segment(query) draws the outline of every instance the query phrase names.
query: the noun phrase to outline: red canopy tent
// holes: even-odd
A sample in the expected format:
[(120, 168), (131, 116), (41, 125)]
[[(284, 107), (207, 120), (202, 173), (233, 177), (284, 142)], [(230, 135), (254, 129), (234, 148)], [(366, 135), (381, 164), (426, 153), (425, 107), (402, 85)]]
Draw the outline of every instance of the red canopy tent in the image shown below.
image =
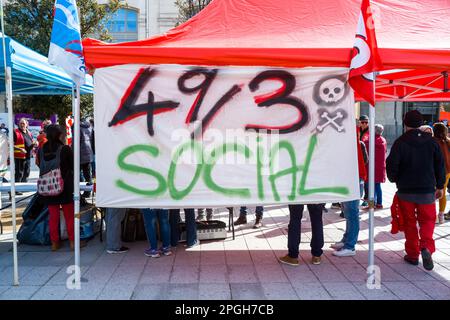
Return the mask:
[[(196, 65), (238, 65), (286, 67), (349, 67), (357, 23), (361, 8), (361, 0), (285, 0), (281, 1), (265, 0), (213, 0), (205, 9), (192, 19), (162, 35), (141, 41), (111, 44), (92, 39), (83, 40), (84, 52), (87, 66), (92, 69), (122, 64), (173, 64)], [(450, 101), (448, 89), (448, 72), (450, 68), (450, 25), (447, 20), (450, 15), (450, 0), (371, 0), (374, 16), (378, 47), (384, 70), (394, 70), (381, 73), (377, 79), (377, 100), (402, 101)], [(373, 264), (373, 214), (372, 210), (370, 255), (369, 266)]]

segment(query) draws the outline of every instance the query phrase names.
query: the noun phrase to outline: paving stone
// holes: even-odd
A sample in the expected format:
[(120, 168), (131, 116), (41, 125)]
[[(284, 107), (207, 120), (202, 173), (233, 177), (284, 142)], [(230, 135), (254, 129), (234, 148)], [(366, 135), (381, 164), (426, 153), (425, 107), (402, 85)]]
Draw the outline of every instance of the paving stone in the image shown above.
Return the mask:
[(124, 284), (125, 285), (136, 285), (138, 282), (141, 276), (142, 271), (144, 270), (144, 266), (142, 265), (132, 265), (128, 266), (120, 266), (116, 269), (111, 277), (108, 282), (109, 283), (116, 285)]
[(199, 267), (197, 266), (187, 265), (185, 266), (174, 266), (171, 276), (170, 281), (170, 283), (176, 283), (185, 284), (198, 283), (199, 281)]
[(423, 291), (415, 286), (409, 282), (392, 282), (386, 281), (382, 283), (394, 294), (398, 297), (403, 300), (430, 300), (430, 296), (426, 295)]
[(337, 268), (332, 265), (320, 264), (322, 265), (317, 265), (311, 266), (311, 270), (316, 276), (319, 280), (321, 282), (343, 282), (347, 281), (347, 280), (343, 274)]
[(97, 298), (97, 300), (129, 300), (133, 294), (134, 290), (136, 286), (135, 284), (123, 284), (117, 285), (113, 283), (108, 283), (102, 290), (100, 294)]
[(232, 300), (266, 300), (266, 296), (263, 288), (260, 283), (230, 283), (231, 290)]
[(293, 284), (293, 287), (296, 293), (300, 300), (330, 300), (331, 298), (330, 294), (327, 292), (320, 282), (315, 282), (313, 283), (297, 283)]
[(269, 300), (294, 300), (298, 299), (298, 297), (293, 287), (288, 283), (262, 283), (261, 285), (263, 288), (264, 293), (268, 301)]
[(145, 284), (146, 285), (137, 285), (134, 290), (134, 292), (131, 298), (131, 299), (136, 300), (167, 300), (166, 295), (167, 297), (167, 288), (168, 284), (153, 284), (149, 285)]
[(366, 282), (356, 282), (358, 283), (353, 283), (353, 284), (362, 295), (368, 300), (398, 300), (399, 298), (392, 293), (385, 285), (381, 284), (379, 289), (369, 289), (367, 286)]
[[(0, 274), (0, 285), (12, 285), (13, 283), (14, 268), (12, 266), (10, 267), (5, 267)], [(19, 264), (18, 268), (19, 282), (28, 274), (35, 268), (31, 266), (23, 266)]]
[(199, 298), (199, 284), (197, 283), (182, 283), (184, 284), (176, 283), (170, 283), (167, 287), (167, 297), (166, 295), (167, 300), (198, 300)]
[(354, 263), (355, 264), (343, 264), (341, 265), (335, 264), (335, 267), (340, 270), (349, 281), (354, 282), (358, 282), (365, 281), (367, 278), (367, 274), (366, 270), (362, 265)]
[(338, 300), (365, 300), (364, 296), (349, 282), (324, 282), (323, 285), (333, 299)]
[(69, 290), (65, 285), (60, 285), (54, 286), (50, 285), (46, 285), (41, 287), (40, 288), (31, 298), (31, 300), (63, 300), (66, 295), (68, 294)]
[(438, 281), (413, 281), (412, 283), (417, 287), (419, 288), (432, 298), (438, 300), (450, 300), (450, 287), (449, 287)]
[(231, 289), (229, 284), (221, 283), (200, 283), (199, 286), (199, 300), (231, 300)]
[(38, 286), (28, 286), (20, 285), (18, 286), (12, 286), (1, 294), (0, 296), (0, 300), (28, 300), (41, 288)]
[(102, 292), (104, 285), (100, 285), (90, 282), (86, 283), (81, 283), (81, 288), (80, 290), (74, 289), (70, 290), (64, 298), (64, 300), (96, 300), (97, 298)]
[(200, 267), (200, 283), (228, 283), (228, 277), (227, 266), (225, 265), (206, 265)]
[(220, 252), (216, 251), (201, 251), (200, 263), (202, 266), (209, 265), (225, 265), (226, 263), (225, 252), (223, 251)]
[(257, 273), (260, 283), (288, 283), (289, 281), (285, 274), (283, 269), (279, 263), (276, 264), (255, 264), (256, 273)]
[(166, 267), (168, 266), (160, 265), (147, 265), (144, 269), (139, 280), (139, 284), (149, 284), (168, 283), (172, 272), (172, 266)]
[(32, 272), (27, 273), (20, 281), (22, 285), (36, 285), (41, 286), (47, 283), (61, 268), (59, 267), (44, 267), (38, 266), (33, 269)]
[(258, 282), (257, 275), (256, 277), (256, 272), (253, 265), (228, 265), (228, 274), (230, 283), (254, 283)]
[(315, 283), (319, 281), (315, 274), (313, 273), (309, 267), (309, 266), (303, 264), (296, 267), (287, 265), (281, 265), (282, 268), (287, 277), (292, 284), (296, 284), (307, 283), (311, 282)]
[(242, 250), (240, 251), (226, 251), (226, 261), (227, 265), (242, 265), (246, 264), (250, 265), (254, 264), (249, 253), (247, 250)]

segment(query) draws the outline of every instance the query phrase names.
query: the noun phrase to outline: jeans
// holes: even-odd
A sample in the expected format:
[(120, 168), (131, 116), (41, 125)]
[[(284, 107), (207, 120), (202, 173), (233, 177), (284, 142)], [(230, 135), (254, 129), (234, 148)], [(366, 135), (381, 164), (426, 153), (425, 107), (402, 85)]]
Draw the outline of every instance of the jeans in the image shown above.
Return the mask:
[[(359, 233), (360, 228), (359, 221), (359, 207), (360, 199), (344, 202), (343, 201), (342, 205), (344, 216), (346, 220), (346, 230), (341, 241), (344, 245), (344, 249), (354, 250), (356, 245)], [(363, 192), (363, 186), (364, 182), (360, 180), (360, 196)]]
[[(197, 227), (195, 219), (195, 209), (184, 209), (185, 215), (186, 230), (187, 246), (191, 246), (197, 243)], [(181, 219), (180, 216), (180, 209), (170, 209), (169, 212), (169, 216), (171, 236), (171, 240), (170, 240), (172, 247), (176, 247), (180, 238), (180, 234), (179, 225), (178, 225)]]
[(382, 194), (381, 183), (375, 183), (375, 196), (374, 198), (376, 205), (382, 205)]
[[(256, 218), (262, 219), (263, 217), (263, 206), (256, 206), (255, 213)], [(247, 213), (247, 207), (243, 206), (244, 207), (240, 207), (240, 216), (245, 217), (246, 217)]]
[(106, 229), (106, 250), (114, 250), (122, 248), (121, 237), (121, 223), (125, 217), (126, 213), (126, 208), (107, 208), (105, 217)]
[[(310, 244), (311, 248), (311, 253), (313, 256), (320, 257), (324, 251), (322, 250), (324, 243), (323, 223), (322, 216), (323, 204), (309, 204), (307, 205), (311, 221), (312, 237)], [(303, 216), (304, 205), (289, 205), (290, 219), (288, 229), (288, 256), (294, 258), (298, 258), (299, 252), (299, 246), (301, 239), (301, 220)]]
[(170, 247), (170, 231), (168, 211), (167, 209), (143, 209), (142, 211), (144, 219), (145, 227), (150, 246), (150, 249), (154, 250), (158, 249), (157, 233), (156, 228), (156, 221), (158, 220), (159, 224), (159, 228), (162, 241), (163, 247), (166, 248)]

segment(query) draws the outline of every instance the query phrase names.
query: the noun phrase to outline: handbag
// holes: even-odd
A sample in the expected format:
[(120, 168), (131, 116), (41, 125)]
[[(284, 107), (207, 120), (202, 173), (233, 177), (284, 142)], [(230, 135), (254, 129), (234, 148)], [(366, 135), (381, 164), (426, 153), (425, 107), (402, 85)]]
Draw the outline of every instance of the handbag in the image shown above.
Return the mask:
[(58, 196), (63, 192), (64, 188), (64, 181), (62, 177), (60, 166), (60, 153), (62, 146), (60, 146), (57, 151), (55, 159), (45, 161), (43, 155), (43, 149), (40, 150), (40, 163), (41, 173), (38, 179), (37, 184), (37, 191), (39, 195), (46, 196)]

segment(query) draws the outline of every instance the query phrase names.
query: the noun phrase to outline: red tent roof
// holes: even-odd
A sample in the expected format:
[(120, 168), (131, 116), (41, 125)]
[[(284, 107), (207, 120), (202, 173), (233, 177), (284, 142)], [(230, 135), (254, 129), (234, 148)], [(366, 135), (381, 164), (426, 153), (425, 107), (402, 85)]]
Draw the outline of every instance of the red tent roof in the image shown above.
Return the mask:
[[(213, 0), (206, 8), (188, 22), (173, 29), (163, 35), (140, 41), (114, 44), (108, 44), (92, 39), (83, 40), (86, 63), (95, 68), (119, 64), (138, 63), (166, 63), (204, 65), (263, 65), (293, 67), (316, 66), (348, 66), (361, 4), (361, 0)], [(420, 68), (450, 68), (450, 0), (371, 0), (372, 6), (375, 13), (377, 38), (382, 60), (386, 69), (397, 68), (409, 69)]]

